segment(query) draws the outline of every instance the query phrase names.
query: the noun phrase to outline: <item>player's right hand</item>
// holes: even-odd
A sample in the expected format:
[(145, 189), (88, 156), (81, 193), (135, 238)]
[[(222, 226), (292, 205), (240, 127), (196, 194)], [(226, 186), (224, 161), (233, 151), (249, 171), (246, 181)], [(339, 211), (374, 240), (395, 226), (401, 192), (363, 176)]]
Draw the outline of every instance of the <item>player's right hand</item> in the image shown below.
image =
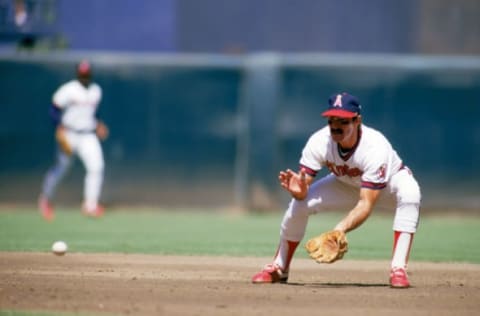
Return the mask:
[(297, 173), (289, 169), (284, 171), (280, 171), (279, 176), (280, 185), (292, 195), (295, 199), (299, 200), (303, 200), (307, 196), (309, 185), (305, 171), (302, 169)]

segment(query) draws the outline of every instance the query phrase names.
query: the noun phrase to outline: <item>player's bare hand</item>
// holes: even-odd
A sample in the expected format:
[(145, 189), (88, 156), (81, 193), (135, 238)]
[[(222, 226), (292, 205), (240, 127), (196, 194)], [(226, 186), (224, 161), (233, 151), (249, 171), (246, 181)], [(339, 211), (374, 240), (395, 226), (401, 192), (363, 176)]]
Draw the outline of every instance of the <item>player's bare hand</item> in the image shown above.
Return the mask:
[(301, 200), (305, 198), (308, 192), (308, 188), (309, 186), (304, 169), (302, 169), (297, 173), (289, 169), (285, 171), (280, 171), (279, 176), (280, 185), (286, 190), (291, 193), (292, 196), (296, 199)]
[(107, 139), (109, 134), (109, 130), (107, 126), (103, 122), (99, 121), (97, 123), (96, 129), (95, 131), (99, 139), (103, 141), (103, 140)]

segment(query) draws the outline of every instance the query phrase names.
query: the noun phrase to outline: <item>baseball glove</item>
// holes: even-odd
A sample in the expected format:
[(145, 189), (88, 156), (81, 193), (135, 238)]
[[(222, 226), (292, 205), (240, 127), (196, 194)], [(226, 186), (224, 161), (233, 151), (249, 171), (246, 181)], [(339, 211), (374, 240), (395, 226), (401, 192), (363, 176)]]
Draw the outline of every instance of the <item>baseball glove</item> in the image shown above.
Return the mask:
[(332, 230), (324, 233), (311, 239), (306, 243), (305, 247), (310, 257), (318, 263), (332, 263), (343, 258), (344, 254), (348, 251), (348, 242), (345, 233), (341, 231), (337, 230)]
[(69, 143), (65, 134), (65, 132), (64, 128), (60, 127), (57, 127), (55, 134), (55, 137), (59, 147), (65, 154), (70, 155), (71, 155), (73, 151), (70, 144)]

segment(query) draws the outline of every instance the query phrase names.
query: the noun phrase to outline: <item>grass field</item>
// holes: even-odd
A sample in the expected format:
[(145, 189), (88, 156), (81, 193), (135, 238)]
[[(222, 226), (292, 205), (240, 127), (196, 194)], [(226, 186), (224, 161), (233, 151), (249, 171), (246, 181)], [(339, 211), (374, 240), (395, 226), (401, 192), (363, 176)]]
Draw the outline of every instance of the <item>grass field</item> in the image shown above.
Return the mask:
[[(277, 246), (281, 213), (248, 215), (216, 210), (109, 209), (105, 217), (98, 219), (84, 218), (77, 209), (58, 209), (55, 222), (45, 222), (35, 209), (0, 209), (0, 315), (30, 316), (35, 315), (133, 315), (146, 316), (157, 315), (262, 316), (313, 315), (322, 305), (322, 311), (329, 315), (379, 316), (384, 315), (472, 315), (480, 311), (480, 246), (480, 217), (471, 215), (439, 216), (424, 213), (413, 247), (409, 270), (412, 287), (408, 290), (391, 290), (387, 283), (392, 242), (392, 217), (376, 213), (359, 229), (348, 234), (350, 249), (344, 259), (333, 265), (318, 265), (299, 248), (292, 264), (288, 283), (266, 286), (250, 284), (251, 276), (272, 258)], [(327, 213), (310, 217), (306, 239), (334, 226), (343, 214)], [(70, 247), (68, 255), (60, 257), (48, 253), (55, 240), (65, 240)]]
[[(281, 213), (270, 214), (242, 215), (219, 211), (195, 210), (117, 209), (109, 211), (105, 217), (98, 219), (84, 218), (77, 209), (58, 209), (56, 220), (50, 223), (43, 221), (35, 209), (0, 210), (0, 251), (48, 252), (53, 242), (61, 239), (68, 243), (70, 252), (78, 252), (82, 253), (97, 252), (184, 255), (242, 256), (273, 256), (278, 240)], [(459, 262), (480, 263), (480, 217), (445, 216), (423, 215), (415, 238), (412, 251), (411, 260), (439, 262)], [(363, 226), (349, 234), (350, 249), (347, 255), (349, 259), (373, 260), (390, 258), (392, 241), (392, 217), (384, 215), (372, 215)], [(312, 215), (307, 230), (306, 239), (330, 228), (341, 218), (342, 214), (335, 213)], [(301, 250), (295, 255), (299, 258), (307, 258), (305, 252)]]

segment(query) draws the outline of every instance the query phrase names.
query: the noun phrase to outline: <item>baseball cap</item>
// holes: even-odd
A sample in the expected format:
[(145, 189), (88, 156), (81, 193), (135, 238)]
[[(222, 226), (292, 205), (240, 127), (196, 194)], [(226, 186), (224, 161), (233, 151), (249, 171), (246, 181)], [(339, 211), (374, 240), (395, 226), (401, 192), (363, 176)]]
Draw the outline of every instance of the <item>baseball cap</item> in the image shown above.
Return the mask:
[(77, 73), (80, 75), (90, 75), (91, 73), (91, 65), (89, 61), (87, 60), (83, 60), (79, 62), (77, 66)]
[(351, 118), (356, 116), (361, 113), (361, 105), (356, 97), (345, 92), (342, 93), (334, 94), (328, 99), (329, 105), (328, 110), (322, 113), (322, 116), (327, 117), (332, 116), (346, 118)]

